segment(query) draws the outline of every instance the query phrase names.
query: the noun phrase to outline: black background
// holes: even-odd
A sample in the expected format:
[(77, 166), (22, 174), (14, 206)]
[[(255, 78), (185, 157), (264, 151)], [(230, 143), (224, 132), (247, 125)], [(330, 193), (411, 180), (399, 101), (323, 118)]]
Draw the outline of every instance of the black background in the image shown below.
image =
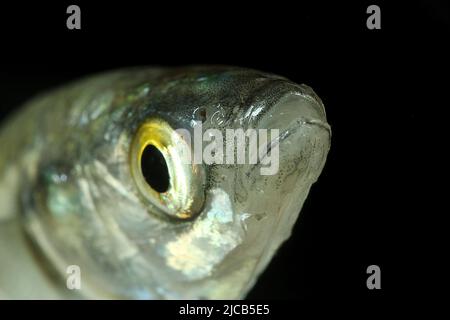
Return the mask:
[[(119, 67), (141, 65), (226, 64), (260, 69), (285, 76), (296, 82), (309, 84), (323, 100), (333, 132), (332, 145), (323, 174), (313, 187), (291, 237), (279, 252), (250, 294), (248, 298), (296, 298), (305, 301), (381, 301), (423, 294), (418, 287), (426, 281), (417, 275), (411, 279), (411, 268), (417, 271), (418, 251), (425, 251), (421, 242), (426, 226), (423, 215), (431, 211), (430, 203), (424, 204), (425, 193), (430, 192), (423, 184), (429, 177), (424, 161), (435, 152), (436, 138), (443, 127), (441, 113), (448, 106), (439, 96), (445, 94), (448, 74), (449, 8), (447, 2), (409, 1), (395, 4), (377, 1), (353, 3), (304, 1), (273, 1), (254, 3), (210, 2), (120, 2), (58, 1), (53, 4), (35, 3), (2, 4), (0, 8), (0, 102), (2, 119), (34, 94), (86, 74)], [(82, 30), (66, 30), (66, 9), (69, 4), (78, 4), (81, 8)], [(382, 30), (367, 30), (366, 25), (366, 9), (371, 3), (381, 6)], [(380, 265), (382, 290), (368, 290), (366, 286), (366, 267), (372, 264)]]

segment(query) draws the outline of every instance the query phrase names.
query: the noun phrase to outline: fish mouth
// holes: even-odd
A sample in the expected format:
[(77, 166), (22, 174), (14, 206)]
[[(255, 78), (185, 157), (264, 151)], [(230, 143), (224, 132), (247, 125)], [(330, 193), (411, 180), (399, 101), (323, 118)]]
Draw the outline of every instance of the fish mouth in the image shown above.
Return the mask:
[(280, 141), (282, 141), (304, 124), (312, 125), (320, 127), (331, 134), (331, 130), (330, 126), (327, 122), (324, 105), (321, 100), (314, 92), (311, 88), (305, 85), (299, 85), (295, 91), (290, 91), (284, 94), (264, 112), (261, 112), (261, 108), (256, 108), (252, 106), (247, 110), (246, 114), (250, 117), (258, 114), (257, 125), (257, 129), (279, 129), (280, 133)]
[[(310, 131), (308, 128), (312, 128), (331, 138), (331, 128), (327, 121), (324, 107), (322, 102), (310, 87), (303, 85), (298, 85), (295, 90), (281, 93), (279, 98), (275, 102), (270, 105), (260, 106), (256, 104), (249, 107), (245, 113), (245, 117), (250, 121), (254, 121), (257, 131), (266, 130), (268, 137), (270, 131), (270, 136), (263, 146), (259, 145), (259, 160), (256, 166), (252, 167), (249, 171), (253, 171), (270, 161), (276, 160), (279, 166), (283, 166), (283, 159), (290, 158), (284, 154), (294, 155), (295, 153), (301, 154), (304, 146), (301, 141), (302, 137)], [(277, 174), (278, 170), (272, 170), (272, 174)], [(280, 152), (279, 156), (276, 152)]]
[[(321, 101), (308, 86), (298, 86), (296, 90), (281, 94), (279, 98), (264, 110), (252, 107), (253, 112), (258, 111), (255, 128), (270, 130), (275, 129), (279, 131), (278, 137), (267, 141), (267, 148), (263, 157), (256, 166), (248, 166), (245, 175), (247, 180), (240, 183), (245, 187), (237, 190), (237, 194), (243, 194), (244, 188), (248, 193), (243, 211), (250, 217), (246, 219), (246, 239), (242, 246), (248, 250), (244, 254), (246, 262), (255, 259), (252, 268), (252, 276), (244, 286), (243, 291), (247, 291), (254, 283), (257, 276), (264, 270), (279, 247), (290, 235), (312, 184), (316, 181), (323, 168), (330, 145), (331, 129), (327, 122), (324, 107)], [(261, 169), (272, 167), (279, 170), (269, 170), (269, 174), (264, 175)], [(273, 153), (277, 148), (279, 152), (277, 160)], [(275, 165), (266, 160), (279, 161)], [(248, 116), (253, 114), (247, 111)]]

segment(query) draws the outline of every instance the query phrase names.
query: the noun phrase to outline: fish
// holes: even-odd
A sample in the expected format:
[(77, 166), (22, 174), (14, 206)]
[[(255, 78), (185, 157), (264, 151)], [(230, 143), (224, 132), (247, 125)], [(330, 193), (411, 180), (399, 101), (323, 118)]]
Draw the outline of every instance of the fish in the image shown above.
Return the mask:
[[(0, 127), (0, 299), (244, 299), (281, 246), (290, 236), (312, 184), (316, 182), (324, 168), (331, 141), (331, 131), (322, 101), (309, 86), (297, 84), (281, 76), (246, 68), (227, 66), (149, 67), (124, 68), (87, 76), (38, 95), (27, 102)], [(252, 132), (239, 144), (229, 132)], [(193, 162), (192, 155), (204, 155), (208, 148), (210, 156)], [(238, 161), (243, 149), (248, 152)], [(225, 151), (220, 153), (221, 144)]]

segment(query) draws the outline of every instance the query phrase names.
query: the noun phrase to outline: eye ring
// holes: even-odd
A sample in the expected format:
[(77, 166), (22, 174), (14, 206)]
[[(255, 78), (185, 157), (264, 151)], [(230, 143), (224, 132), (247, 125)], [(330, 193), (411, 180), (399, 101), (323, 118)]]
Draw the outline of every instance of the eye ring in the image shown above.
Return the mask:
[[(205, 179), (204, 169), (201, 165), (193, 164), (184, 156), (190, 152), (190, 146), (177, 131), (172, 128), (167, 122), (159, 118), (149, 118), (138, 129), (131, 143), (130, 153), (131, 173), (133, 178), (137, 185), (138, 189), (149, 205), (149, 211), (164, 215), (167, 217), (185, 220), (193, 217), (203, 209), (204, 197), (204, 192), (203, 188)], [(142, 158), (149, 155), (144, 153), (151, 149), (153, 159), (149, 163), (158, 166), (155, 168), (143, 168), (146, 162)], [(157, 175), (162, 174), (156, 170), (162, 170), (167, 167), (167, 181), (158, 181)], [(158, 183), (163, 183), (163, 187), (159, 188)], [(158, 184), (151, 183), (152, 179)]]

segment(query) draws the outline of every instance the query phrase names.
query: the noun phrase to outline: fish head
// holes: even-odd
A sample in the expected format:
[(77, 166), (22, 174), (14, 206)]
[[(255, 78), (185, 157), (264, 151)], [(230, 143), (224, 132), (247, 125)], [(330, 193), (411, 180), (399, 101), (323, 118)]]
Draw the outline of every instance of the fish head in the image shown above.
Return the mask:
[[(330, 131), (322, 102), (308, 86), (295, 84), (284, 78), (256, 71), (233, 68), (192, 67), (168, 72), (139, 73), (130, 84), (122, 79), (132, 77), (133, 70), (102, 83), (102, 94), (114, 92), (104, 114), (87, 123), (83, 130), (95, 138), (81, 139), (71, 164), (51, 170), (64, 172), (65, 178), (49, 183), (47, 178), (40, 184), (38, 201), (46, 204), (29, 219), (28, 230), (53, 266), (63, 274), (67, 265), (79, 265), (83, 275), (83, 295), (90, 297), (119, 297), (143, 299), (232, 299), (245, 297), (282, 243), (289, 237), (310, 188), (322, 171), (330, 144)], [(82, 129), (72, 132), (73, 137), (83, 135)], [(93, 96), (101, 100), (96, 90)]]

